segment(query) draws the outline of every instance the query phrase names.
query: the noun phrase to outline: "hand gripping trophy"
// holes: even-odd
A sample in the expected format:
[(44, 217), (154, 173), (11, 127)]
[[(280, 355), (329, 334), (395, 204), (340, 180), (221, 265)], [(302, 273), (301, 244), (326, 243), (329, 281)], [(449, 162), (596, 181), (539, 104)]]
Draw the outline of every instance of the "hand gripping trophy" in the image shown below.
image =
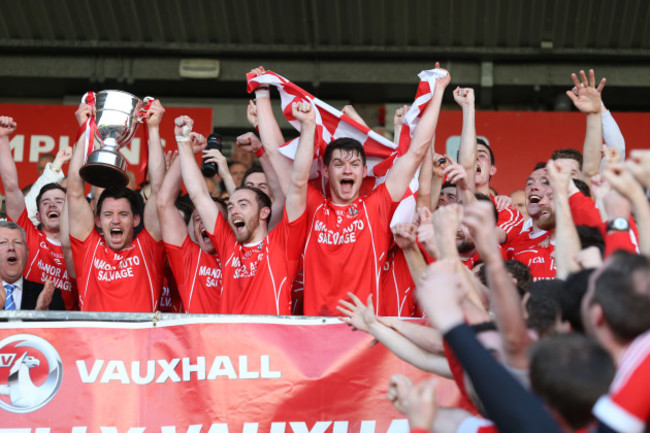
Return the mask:
[(126, 186), (129, 180), (126, 171), (127, 164), (123, 156), (118, 153), (119, 149), (131, 142), (137, 130), (138, 125), (144, 121), (148, 107), (153, 98), (147, 96), (144, 101), (129, 93), (117, 90), (102, 90), (95, 95), (91, 93), (85, 95), (82, 102), (96, 105), (96, 113), (94, 119), (88, 120), (90, 127), (89, 134), (94, 134), (94, 138), (98, 140), (102, 147), (88, 155), (86, 163), (80, 170), (81, 177), (87, 182), (96, 186), (105, 188)]

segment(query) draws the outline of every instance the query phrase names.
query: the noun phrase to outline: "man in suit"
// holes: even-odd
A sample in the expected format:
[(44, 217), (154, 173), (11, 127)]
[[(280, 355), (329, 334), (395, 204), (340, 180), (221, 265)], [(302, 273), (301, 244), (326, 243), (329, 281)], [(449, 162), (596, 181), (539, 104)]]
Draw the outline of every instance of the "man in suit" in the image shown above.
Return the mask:
[(28, 255), (25, 232), (22, 228), (13, 222), (5, 221), (0, 221), (0, 277), (3, 286), (0, 292), (0, 306), (7, 310), (64, 310), (65, 308), (60, 289), (55, 289), (53, 282), (48, 280), (45, 284), (36, 283), (23, 279), (23, 273), (27, 263)]

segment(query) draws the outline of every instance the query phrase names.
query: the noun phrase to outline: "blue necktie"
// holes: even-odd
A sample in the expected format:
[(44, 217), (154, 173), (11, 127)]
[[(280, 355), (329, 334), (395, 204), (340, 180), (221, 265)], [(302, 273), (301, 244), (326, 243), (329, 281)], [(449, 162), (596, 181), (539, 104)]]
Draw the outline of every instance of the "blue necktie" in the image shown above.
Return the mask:
[(6, 310), (16, 310), (16, 306), (14, 302), (13, 293), (13, 292), (16, 287), (16, 286), (10, 284), (6, 284), (4, 287), (6, 291), (6, 298), (4, 306), (5, 311)]

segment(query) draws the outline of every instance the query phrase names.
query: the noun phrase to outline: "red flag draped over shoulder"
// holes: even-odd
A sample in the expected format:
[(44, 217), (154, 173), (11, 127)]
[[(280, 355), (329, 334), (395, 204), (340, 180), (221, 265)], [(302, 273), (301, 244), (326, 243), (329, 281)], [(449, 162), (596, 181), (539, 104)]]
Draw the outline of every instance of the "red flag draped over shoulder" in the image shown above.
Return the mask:
[[(369, 179), (363, 183), (373, 189), (385, 181), (386, 176), (396, 159), (407, 151), (413, 134), (422, 114), (432, 98), (435, 87), (435, 80), (444, 76), (448, 73), (442, 69), (423, 70), (419, 75), (420, 81), (414, 101), (404, 118), (399, 140), (397, 145), (371, 129), (357, 122), (342, 112), (310, 94), (285, 78), (271, 71), (267, 71), (259, 76), (252, 73), (247, 73), (247, 90), (250, 94), (261, 85), (270, 85), (276, 87), (280, 94), (282, 110), (287, 121), (300, 131), (300, 123), (292, 116), (291, 107), (292, 102), (310, 102), (315, 109), (317, 127), (314, 160), (311, 178), (318, 178), (325, 194), (325, 185), (321, 175), (322, 158), (328, 143), (338, 138), (346, 137), (356, 139), (363, 145), (366, 155)], [(418, 188), (416, 173), (393, 219), (393, 223), (410, 222), (415, 208), (415, 194)], [(286, 156), (293, 159), (297, 150), (298, 138), (286, 142), (279, 150)]]

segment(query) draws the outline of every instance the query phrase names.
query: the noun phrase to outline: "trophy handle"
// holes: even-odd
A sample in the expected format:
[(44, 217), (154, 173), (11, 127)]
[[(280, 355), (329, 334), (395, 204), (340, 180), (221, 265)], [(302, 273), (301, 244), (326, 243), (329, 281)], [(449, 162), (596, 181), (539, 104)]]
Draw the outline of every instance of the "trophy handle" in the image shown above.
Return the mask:
[(146, 114), (155, 98), (151, 97), (152, 96), (148, 96), (143, 99), (143, 107), (139, 110), (137, 118), (138, 123), (144, 123), (145, 117), (146, 119)]

